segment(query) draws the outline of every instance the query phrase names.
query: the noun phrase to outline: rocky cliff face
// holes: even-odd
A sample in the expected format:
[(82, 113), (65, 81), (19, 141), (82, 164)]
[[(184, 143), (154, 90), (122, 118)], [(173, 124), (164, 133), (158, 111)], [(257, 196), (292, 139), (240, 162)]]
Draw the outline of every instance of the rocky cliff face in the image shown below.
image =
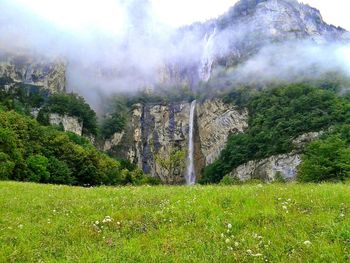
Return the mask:
[(79, 122), (78, 118), (65, 115), (54, 114), (50, 114), (49, 117), (49, 121), (51, 125), (62, 125), (65, 132), (66, 131), (72, 132), (80, 136), (82, 136), (82, 134), (83, 126), (81, 122)]
[(253, 160), (238, 167), (232, 171), (229, 175), (230, 176), (237, 178), (242, 181), (248, 181), (246, 180), (256, 179), (263, 180), (269, 182), (276, 180), (278, 177), (282, 178), (286, 180), (290, 180), (294, 179), (297, 173), (297, 169), (301, 162), (301, 151), (305, 145), (318, 138), (322, 133), (320, 132), (311, 132), (298, 137), (293, 142), (296, 150), (293, 153), (272, 156), (268, 158), (260, 160)]
[(214, 99), (212, 100), (206, 100), (197, 107), (197, 122), (199, 139), (201, 144), (201, 153), (203, 154), (205, 161), (205, 165), (209, 165), (215, 161), (225, 146), (229, 135), (231, 134), (242, 133), (247, 126), (248, 113), (247, 110), (240, 110), (229, 104), (225, 104), (221, 99)]
[(272, 44), (294, 41), (308, 40), (317, 44), (348, 40), (347, 31), (341, 28), (330, 25), (325, 22), (318, 10), (295, 0), (241, 0), (224, 15), (216, 19), (203, 23), (197, 23), (181, 29), (181, 33), (184, 39), (194, 35), (199, 39), (200, 57), (196, 58), (191, 64), (185, 64), (180, 62), (179, 65), (171, 65), (166, 72), (167, 79), (179, 80), (187, 80), (187, 83), (192, 83), (198, 81), (208, 81), (214, 69), (232, 68), (241, 63), (246, 61), (251, 57), (259, 52), (263, 48)]
[(2, 54), (0, 57), (0, 77), (6, 79), (6, 82), (16, 84), (25, 84), (39, 87), (48, 90), (51, 92), (65, 91), (65, 77), (66, 68), (64, 63), (59, 61), (53, 62), (49, 62), (28, 56), (17, 55), (7, 54)]
[[(187, 163), (187, 157), (189, 134), (189, 126), (190, 102), (144, 105), (139, 104), (135, 105), (131, 115), (131, 120), (129, 126), (124, 133), (116, 134), (109, 140), (105, 143), (104, 148), (117, 156), (127, 158), (132, 162), (136, 164), (145, 172), (157, 177), (161, 178), (163, 182), (171, 184), (181, 184), (185, 183), (185, 175)], [(220, 99), (215, 99), (197, 103), (195, 112), (194, 131), (194, 160), (197, 179), (199, 179), (202, 168), (206, 165), (216, 160), (227, 141), (228, 136), (235, 133), (242, 132), (247, 125), (247, 112), (244, 110), (238, 110), (235, 106), (223, 103)], [(170, 167), (172, 162), (175, 167)], [(176, 156), (176, 152), (181, 154)]]

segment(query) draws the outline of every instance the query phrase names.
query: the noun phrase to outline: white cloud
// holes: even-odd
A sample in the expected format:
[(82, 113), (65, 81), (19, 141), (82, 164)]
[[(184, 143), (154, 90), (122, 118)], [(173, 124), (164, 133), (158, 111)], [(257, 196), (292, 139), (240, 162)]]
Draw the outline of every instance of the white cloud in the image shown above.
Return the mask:
[(213, 18), (217, 17), (225, 12), (238, 1), (236, 0), (151, 0), (156, 14), (162, 21), (170, 25), (175, 27), (190, 24), (196, 21), (204, 21)]

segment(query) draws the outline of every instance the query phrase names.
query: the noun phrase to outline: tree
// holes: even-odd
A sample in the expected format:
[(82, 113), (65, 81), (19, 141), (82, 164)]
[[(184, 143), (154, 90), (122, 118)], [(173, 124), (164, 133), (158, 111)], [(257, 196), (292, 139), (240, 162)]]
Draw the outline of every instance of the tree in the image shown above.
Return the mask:
[(302, 182), (312, 182), (335, 181), (342, 181), (350, 178), (350, 150), (345, 141), (338, 134), (334, 134), (327, 137), (327, 138), (318, 140), (313, 142), (307, 147), (303, 156), (302, 157), (302, 163), (299, 167), (298, 172), (297, 179)]
[(8, 155), (2, 152), (0, 152), (0, 180), (5, 180), (10, 179), (13, 172), (14, 166), (15, 168), (15, 163), (12, 161)]
[(47, 183), (49, 180), (50, 174), (47, 169), (48, 169), (48, 160), (45, 156), (39, 155), (32, 155), (34, 156), (30, 156), (27, 160), (27, 166), (29, 170), (28, 179), (29, 181), (36, 182)]
[[(165, 170), (165, 172), (160, 174), (161, 178), (162, 176), (165, 183), (170, 183), (171, 179), (175, 176), (175, 172), (180, 170), (180, 171), (184, 169), (185, 165), (186, 156), (185, 152), (186, 151), (173, 149), (170, 153), (169, 156), (165, 156), (161, 154), (160, 153), (155, 156), (155, 160), (157, 164), (161, 167), (162, 170)], [(164, 175), (169, 175), (167, 176)]]
[(68, 184), (70, 185), (75, 183), (75, 179), (72, 175), (71, 171), (66, 163), (54, 157), (50, 157), (48, 161), (48, 164), (47, 169), (50, 175), (49, 182), (49, 183), (58, 184)]

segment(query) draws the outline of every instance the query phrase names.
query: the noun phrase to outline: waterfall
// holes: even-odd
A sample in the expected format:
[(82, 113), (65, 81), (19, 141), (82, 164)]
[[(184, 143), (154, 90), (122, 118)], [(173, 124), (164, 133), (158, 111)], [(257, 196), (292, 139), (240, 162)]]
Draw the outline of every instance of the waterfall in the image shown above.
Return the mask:
[(201, 60), (201, 65), (199, 71), (200, 79), (204, 81), (208, 81), (210, 79), (212, 67), (214, 60), (214, 55), (215, 57), (214, 50), (214, 38), (216, 34), (216, 27), (210, 35), (206, 34), (204, 38), (204, 47), (203, 54)]
[(188, 159), (187, 157), (188, 162), (186, 176), (186, 181), (187, 185), (194, 185), (196, 180), (194, 165), (194, 141), (193, 137), (194, 133), (194, 120), (195, 112), (196, 102), (194, 99), (191, 104), (190, 110), (189, 123), (189, 133), (188, 152)]

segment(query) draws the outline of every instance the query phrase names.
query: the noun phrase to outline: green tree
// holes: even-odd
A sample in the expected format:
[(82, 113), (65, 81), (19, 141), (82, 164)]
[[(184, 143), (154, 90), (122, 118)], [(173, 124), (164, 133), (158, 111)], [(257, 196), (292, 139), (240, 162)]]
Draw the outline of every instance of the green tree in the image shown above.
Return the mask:
[(27, 166), (29, 170), (28, 179), (29, 181), (36, 182), (46, 183), (49, 182), (50, 174), (48, 171), (48, 160), (45, 156), (39, 155), (32, 155), (34, 156), (30, 156), (27, 160)]
[(167, 177), (163, 176), (163, 181), (166, 183), (170, 183), (169, 179), (174, 177), (176, 169), (177, 170), (183, 170), (185, 166), (186, 162), (186, 155), (185, 151), (173, 149), (170, 153), (168, 157), (162, 154), (158, 154), (154, 157), (156, 162), (164, 171), (168, 176)]
[(350, 150), (346, 142), (338, 134), (333, 134), (324, 139), (318, 140), (313, 142), (307, 147), (303, 156), (302, 157), (302, 163), (299, 167), (297, 177), (300, 182), (312, 182), (335, 181), (342, 181), (350, 178)]
[(48, 164), (47, 169), (50, 175), (49, 182), (49, 183), (58, 184), (67, 184), (71, 185), (75, 183), (75, 179), (72, 175), (72, 173), (66, 163), (54, 157), (50, 157), (48, 160)]

